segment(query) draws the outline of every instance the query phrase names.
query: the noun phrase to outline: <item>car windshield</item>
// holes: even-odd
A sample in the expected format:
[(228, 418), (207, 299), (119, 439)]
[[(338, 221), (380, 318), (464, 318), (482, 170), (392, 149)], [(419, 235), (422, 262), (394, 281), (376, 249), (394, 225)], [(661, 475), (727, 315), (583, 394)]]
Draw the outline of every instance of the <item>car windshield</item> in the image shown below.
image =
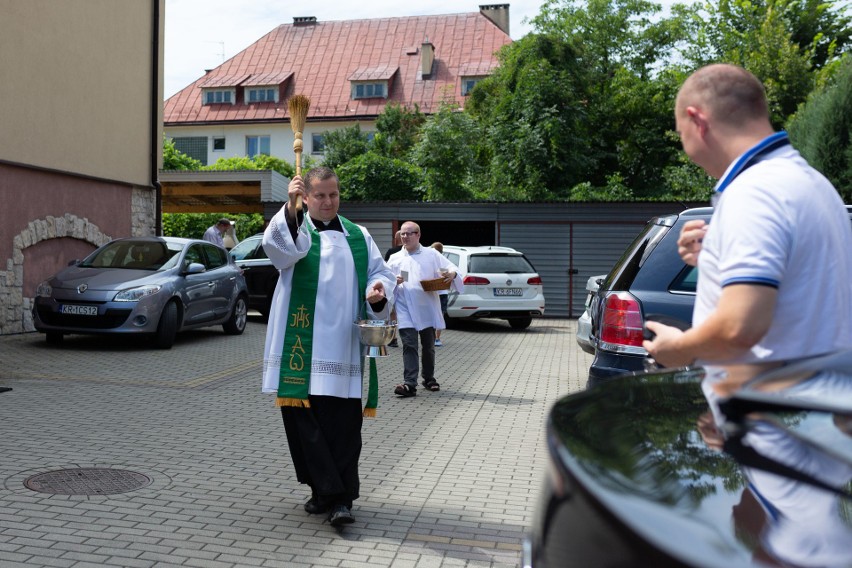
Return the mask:
[(526, 258), (521, 255), (499, 254), (489, 254), (485, 255), (472, 255), (469, 260), (469, 273), (517, 273), (521, 274), (534, 273), (535, 270)]
[(261, 247), (262, 239), (260, 238), (250, 238), (243, 241), (231, 250), (229, 254), (236, 261), (266, 258), (265, 252), (262, 246)]
[(91, 268), (112, 268), (142, 270), (165, 270), (174, 266), (177, 261), (178, 254), (183, 248), (183, 244), (161, 241), (152, 241), (120, 240), (111, 242), (97, 250), (81, 262), (79, 266)]

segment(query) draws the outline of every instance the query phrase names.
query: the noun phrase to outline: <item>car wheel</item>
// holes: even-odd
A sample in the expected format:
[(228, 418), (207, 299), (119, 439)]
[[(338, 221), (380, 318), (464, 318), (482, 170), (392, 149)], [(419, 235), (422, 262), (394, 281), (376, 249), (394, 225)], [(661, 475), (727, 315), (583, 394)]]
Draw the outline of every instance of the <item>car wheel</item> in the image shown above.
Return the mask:
[(528, 316), (527, 317), (509, 318), (508, 321), (511, 327), (519, 330), (528, 328), (531, 324), (532, 320), (532, 317)]
[(226, 334), (233, 335), (237, 335), (242, 334), (246, 326), (247, 320), (247, 304), (244, 296), (239, 296), (235, 302), (230, 319), (222, 325)]
[(61, 344), (64, 338), (64, 334), (60, 332), (46, 332), (46, 342), (49, 344)]
[(163, 309), (154, 339), (154, 343), (157, 348), (164, 349), (169, 349), (173, 346), (177, 332), (178, 322), (178, 309), (175, 302), (169, 301)]

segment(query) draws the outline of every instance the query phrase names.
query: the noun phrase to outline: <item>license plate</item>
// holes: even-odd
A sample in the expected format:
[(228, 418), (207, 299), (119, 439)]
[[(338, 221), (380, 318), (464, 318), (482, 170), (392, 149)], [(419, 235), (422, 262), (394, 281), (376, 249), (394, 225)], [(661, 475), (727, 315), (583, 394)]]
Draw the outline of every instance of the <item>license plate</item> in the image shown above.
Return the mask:
[(522, 288), (494, 288), (494, 296), (522, 296)]
[(97, 316), (98, 314), (98, 308), (95, 306), (67, 305), (60, 305), (60, 312), (64, 314), (74, 315)]

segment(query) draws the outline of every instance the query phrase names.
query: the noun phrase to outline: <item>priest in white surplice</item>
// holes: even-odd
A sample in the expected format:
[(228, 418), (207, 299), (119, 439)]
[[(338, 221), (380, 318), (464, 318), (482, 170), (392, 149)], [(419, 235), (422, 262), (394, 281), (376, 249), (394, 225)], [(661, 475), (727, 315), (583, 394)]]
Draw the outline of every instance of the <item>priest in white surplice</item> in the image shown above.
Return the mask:
[(410, 221), (403, 223), (400, 232), (404, 248), (391, 256), (388, 261), (389, 266), (398, 279), (394, 297), (400, 338), (403, 344), (404, 382), (395, 387), (394, 393), (402, 397), (416, 396), (418, 370), (418, 336), (421, 342), (423, 387), (431, 391), (440, 391), (440, 386), (434, 376), (435, 364), (435, 330), (445, 328), (438, 292), (424, 290), (420, 282), (441, 277), (458, 293), (463, 292), (463, 280), (456, 266), (434, 248), (420, 246), (420, 228), (416, 223)]
[[(272, 301), (264, 354), (263, 392), (276, 393), (298, 481), (311, 486), (312, 494), (304, 509), (311, 514), (328, 513), (331, 524), (337, 526), (355, 521), (351, 513), (352, 502), (359, 497), (358, 461), (360, 456), (362, 416), (374, 416), (377, 400), (377, 382), (373, 360), (363, 375), (370, 375), (363, 415), (361, 406), (363, 353), (354, 321), (365, 315), (371, 319), (387, 319), (396, 280), (386, 265), (378, 248), (366, 229), (339, 216), (339, 182), (333, 171), (327, 168), (313, 168), (305, 177), (295, 176), (289, 185), (289, 201), (272, 219), (263, 236), (263, 246), (273, 265), (281, 271)], [(298, 197), (304, 198), (307, 216), (296, 208)]]

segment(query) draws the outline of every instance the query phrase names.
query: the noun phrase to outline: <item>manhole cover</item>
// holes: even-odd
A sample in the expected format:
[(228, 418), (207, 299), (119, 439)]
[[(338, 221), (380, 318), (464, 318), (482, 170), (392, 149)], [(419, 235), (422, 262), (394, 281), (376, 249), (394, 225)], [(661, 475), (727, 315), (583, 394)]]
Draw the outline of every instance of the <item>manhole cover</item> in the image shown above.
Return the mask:
[(45, 472), (31, 476), (24, 481), (24, 485), (31, 490), (44, 493), (63, 495), (105, 495), (129, 492), (148, 486), (152, 483), (152, 479), (141, 473), (125, 470), (105, 468), (74, 468)]

